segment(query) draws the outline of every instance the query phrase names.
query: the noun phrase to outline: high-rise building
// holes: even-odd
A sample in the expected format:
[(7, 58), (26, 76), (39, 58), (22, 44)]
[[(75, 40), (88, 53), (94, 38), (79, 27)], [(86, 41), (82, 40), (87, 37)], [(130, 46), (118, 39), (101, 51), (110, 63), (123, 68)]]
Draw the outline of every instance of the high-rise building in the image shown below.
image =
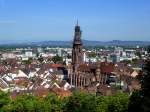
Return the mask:
[(73, 68), (73, 72), (76, 72), (79, 65), (83, 63), (83, 58), (82, 43), (81, 36), (82, 32), (81, 32), (79, 24), (78, 26), (78, 21), (77, 24), (75, 27), (75, 31), (73, 43), (72, 56), (72, 62)]

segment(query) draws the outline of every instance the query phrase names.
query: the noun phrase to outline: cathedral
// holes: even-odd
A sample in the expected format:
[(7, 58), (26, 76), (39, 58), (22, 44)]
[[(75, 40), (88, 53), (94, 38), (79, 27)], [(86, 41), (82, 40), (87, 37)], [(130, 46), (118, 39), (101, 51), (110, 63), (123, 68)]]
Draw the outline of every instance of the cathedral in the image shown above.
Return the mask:
[(88, 65), (84, 63), (83, 58), (83, 45), (81, 37), (82, 33), (82, 32), (79, 25), (78, 26), (78, 21), (75, 27), (74, 37), (73, 41), (72, 54), (72, 65), (71, 72), (69, 76), (70, 80), (70, 84), (73, 86), (81, 88), (87, 86), (85, 85), (89, 85), (94, 75), (93, 76), (94, 72), (92, 74), (90, 66), (88, 66)]
[[(73, 42), (72, 49), (72, 62), (68, 67), (67, 65), (68, 75), (68, 81), (73, 88), (83, 92), (94, 93), (96, 93), (96, 95), (109, 95), (115, 93), (115, 89), (112, 87), (111, 89), (110, 86), (108, 85), (113, 79), (109, 76), (116, 76), (116, 73), (118, 73), (118, 69), (113, 63), (105, 61), (101, 62), (101, 60), (96, 62), (84, 62), (84, 53), (86, 53), (87, 52), (83, 50), (83, 45), (81, 35), (82, 37), (82, 32), (78, 23), (78, 21), (76, 25), (75, 25)], [(122, 78), (116, 80), (116, 81), (121, 79)]]
[(76, 88), (82, 88), (89, 87), (98, 83), (104, 85), (102, 84), (106, 84), (106, 80), (108, 75), (107, 68), (109, 68), (110, 64), (108, 67), (106, 63), (97, 62), (95, 63), (85, 63), (83, 60), (83, 45), (81, 37), (82, 33), (82, 32), (79, 25), (78, 26), (78, 21), (75, 27), (73, 43), (72, 50), (72, 64), (70, 68), (68, 68), (69, 74), (69, 78), (68, 76), (71, 86), (74, 86)]

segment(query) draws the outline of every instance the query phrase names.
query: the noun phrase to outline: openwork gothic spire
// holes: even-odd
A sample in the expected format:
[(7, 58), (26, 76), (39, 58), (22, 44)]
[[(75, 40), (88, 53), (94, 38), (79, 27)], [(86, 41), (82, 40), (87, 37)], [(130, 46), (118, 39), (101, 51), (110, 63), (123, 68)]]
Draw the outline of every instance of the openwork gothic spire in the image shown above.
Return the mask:
[(73, 71), (77, 71), (78, 66), (83, 63), (83, 54), (82, 47), (81, 34), (82, 34), (80, 28), (79, 24), (78, 26), (78, 20), (77, 23), (75, 27), (74, 39), (73, 42), (72, 57)]

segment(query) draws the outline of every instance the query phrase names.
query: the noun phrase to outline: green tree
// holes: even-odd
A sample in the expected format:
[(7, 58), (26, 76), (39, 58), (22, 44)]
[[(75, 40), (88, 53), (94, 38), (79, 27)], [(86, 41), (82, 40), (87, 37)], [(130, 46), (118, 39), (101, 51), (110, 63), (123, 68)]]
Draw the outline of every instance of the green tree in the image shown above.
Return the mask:
[(23, 64), (31, 64), (32, 62), (32, 58), (30, 58), (27, 60), (22, 61)]
[(95, 52), (92, 52), (88, 54), (88, 57), (91, 58), (95, 58), (97, 56)]
[(139, 52), (134, 53), (137, 55), (135, 56), (138, 56), (141, 60), (142, 56), (140, 52)]
[[(141, 90), (133, 92), (132, 96), (130, 98), (129, 111), (132, 112), (150, 112), (150, 56), (148, 55), (147, 59), (144, 66), (143, 67), (143, 76), (142, 74), (140, 79), (139, 77), (141, 84)], [(150, 46), (149, 48), (149, 54), (150, 52)]]
[(5, 92), (0, 91), (0, 111), (3, 107), (3, 106), (7, 105), (10, 101), (9, 96), (8, 98), (8, 93), (3, 93)]
[(97, 96), (93, 94), (90, 94), (75, 92), (72, 96), (64, 98), (58, 97), (57, 95), (53, 94), (52, 93), (47, 96), (43, 98), (38, 97), (30, 95), (25, 95), (19, 96), (15, 99), (10, 100), (8, 96), (9, 95), (2, 92), (1, 92), (0, 96), (1, 100), (0, 98), (1, 105), (0, 112), (127, 112), (128, 107), (129, 97), (127, 94), (121, 93), (116, 94), (111, 96)]
[(129, 98), (128, 94), (120, 93), (118, 93), (112, 96), (109, 96), (108, 99), (109, 99), (108, 108), (108, 112), (127, 112), (128, 108)]
[(39, 103), (42, 101), (38, 100), (40, 99), (36, 97), (31, 95), (22, 95), (24, 96), (19, 96), (15, 99), (13, 100), (8, 104), (4, 106), (2, 110), (4, 111), (2, 112), (42, 112), (44, 105), (43, 107), (43, 103)]
[(63, 61), (63, 58), (57, 55), (53, 57), (52, 60), (54, 63), (61, 62)]
[(62, 103), (63, 103), (61, 99), (62, 98), (60, 98), (54, 94), (50, 93), (49, 95), (44, 98), (43, 97), (44, 106), (45, 110), (49, 112), (63, 112), (62, 107)]
[(96, 103), (97, 102), (96, 108), (96, 112), (127, 112), (128, 108), (129, 98), (128, 94), (122, 93), (117, 93), (117, 94), (110, 96), (99, 96), (95, 99), (97, 99)]
[(95, 95), (90, 94), (78, 93), (74, 93), (74, 94), (66, 99), (64, 106), (64, 111), (67, 112), (95, 112), (96, 110), (95, 105), (96, 107), (96, 99)]
[(97, 96), (96, 101), (96, 112), (109, 112), (108, 109), (109, 99), (105, 96), (106, 97), (102, 96)]
[(41, 55), (38, 59), (38, 60), (41, 64), (44, 60), (44, 59)]

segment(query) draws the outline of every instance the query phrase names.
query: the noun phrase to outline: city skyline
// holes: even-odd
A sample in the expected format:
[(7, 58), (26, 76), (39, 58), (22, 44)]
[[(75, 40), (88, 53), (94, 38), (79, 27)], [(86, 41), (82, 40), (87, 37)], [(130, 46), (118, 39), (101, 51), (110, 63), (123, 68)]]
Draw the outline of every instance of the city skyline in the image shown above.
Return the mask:
[(124, 1), (114, 0), (115, 1), (109, 0), (81, 0), (83, 1), (77, 0), (71, 0), (73, 1), (66, 0), (58, 1), (60, 0), (51, 1), (47, 0), (41, 1), (43, 0), (21, 0), (23, 1), (17, 0), (0, 0), (0, 41), (7, 42), (41, 41), (50, 40), (72, 40), (73, 36), (74, 27), (78, 18), (83, 34), (82, 38), (86, 40), (107, 41), (113, 40), (146, 41), (150, 41), (150, 14), (149, 16), (150, 9), (149, 4), (150, 6), (150, 0), (128, 0)]

